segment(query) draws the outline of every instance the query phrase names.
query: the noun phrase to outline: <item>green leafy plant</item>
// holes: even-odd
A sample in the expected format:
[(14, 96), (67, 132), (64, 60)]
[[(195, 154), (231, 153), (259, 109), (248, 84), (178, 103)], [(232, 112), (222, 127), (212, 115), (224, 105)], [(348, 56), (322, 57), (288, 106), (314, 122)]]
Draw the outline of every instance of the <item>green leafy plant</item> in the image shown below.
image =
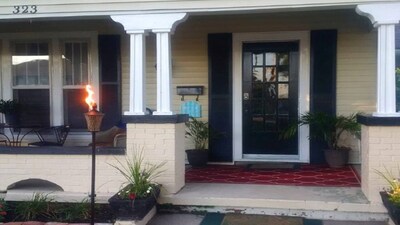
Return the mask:
[(206, 150), (208, 147), (208, 141), (210, 137), (210, 130), (208, 122), (198, 120), (192, 117), (191, 116), (190, 121), (189, 120), (186, 124), (187, 129), (186, 130), (186, 137), (187, 137), (193, 141), (195, 148), (195, 149), (202, 150)]
[[(376, 173), (385, 179), (389, 185), (389, 189), (387, 190), (386, 191), (389, 197), (389, 201), (391, 201), (396, 207), (400, 207), (400, 179), (398, 178), (391, 172), (385, 167), (385, 172), (382, 172), (378, 170), (376, 170)], [(399, 173), (400, 175), (400, 168), (398, 168)]]
[(53, 199), (49, 198), (48, 195), (45, 195), (41, 193), (35, 193), (30, 201), (20, 202), (16, 205), (15, 209), (16, 219), (25, 221), (36, 220), (41, 218), (45, 218), (49, 217), (51, 211), (50, 210), (49, 203), (53, 201)]
[(158, 177), (163, 173), (162, 167), (167, 163), (163, 162), (159, 164), (152, 164), (144, 161), (143, 148), (139, 149), (135, 148), (131, 157), (127, 157), (123, 163), (117, 159), (118, 165), (110, 165), (121, 173), (125, 179), (125, 181), (123, 184), (124, 188), (118, 192), (119, 198), (124, 199), (129, 199), (133, 200), (137, 198), (143, 198), (151, 195), (155, 195), (160, 186), (154, 180)]
[(338, 144), (341, 137), (345, 131), (350, 133), (354, 135), (359, 138), (360, 136), (361, 129), (360, 125), (356, 122), (356, 113), (348, 116), (335, 116), (329, 115), (325, 113), (320, 112), (314, 113), (308, 112), (301, 116), (297, 123), (293, 124), (281, 134), (281, 137), (287, 139), (294, 136), (297, 132), (298, 127), (304, 125), (310, 125), (312, 129), (311, 128), (309, 139), (316, 139), (324, 141), (327, 145), (329, 149), (334, 150), (343, 148)]
[(0, 199), (0, 222), (4, 221), (5, 217), (7, 214), (7, 205), (5, 201), (3, 200), (5, 199)]
[(400, 67), (398, 69), (397, 67), (395, 71), (396, 73), (396, 74), (400, 75)]
[(0, 113), (7, 114), (14, 114), (18, 112), (20, 107), (19, 108), (19, 103), (15, 100), (5, 100), (1, 99), (0, 102)]
[(65, 204), (61, 206), (59, 205), (55, 206), (51, 211), (52, 219), (63, 222), (74, 222), (79, 221), (86, 220), (90, 218), (90, 205), (88, 199), (85, 199), (80, 202)]

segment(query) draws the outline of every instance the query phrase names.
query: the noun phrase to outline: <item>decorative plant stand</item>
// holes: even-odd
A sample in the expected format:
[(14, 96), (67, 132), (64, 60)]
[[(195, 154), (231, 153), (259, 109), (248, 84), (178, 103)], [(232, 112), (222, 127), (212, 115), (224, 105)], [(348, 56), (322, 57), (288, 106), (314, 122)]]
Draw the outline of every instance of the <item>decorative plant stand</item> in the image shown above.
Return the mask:
[(400, 225), (400, 207), (395, 206), (392, 202), (389, 201), (389, 195), (385, 192), (380, 192), (381, 197), (384, 205), (388, 211), (389, 214), (393, 221), (396, 225)]

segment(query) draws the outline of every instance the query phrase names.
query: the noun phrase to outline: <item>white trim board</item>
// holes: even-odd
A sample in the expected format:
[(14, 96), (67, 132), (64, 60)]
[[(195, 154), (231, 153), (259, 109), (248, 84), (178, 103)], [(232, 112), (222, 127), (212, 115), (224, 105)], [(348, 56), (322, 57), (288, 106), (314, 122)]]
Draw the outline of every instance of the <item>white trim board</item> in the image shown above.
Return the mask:
[(234, 33), (233, 38), (233, 120), (233, 161), (271, 161), (294, 162), (310, 162), (310, 146), (308, 138), (309, 134), (309, 126), (303, 126), (299, 127), (299, 145), (299, 155), (268, 155), (268, 157), (248, 155), (244, 157), (242, 148), (243, 144), (242, 129), (243, 131), (242, 116), (242, 49), (243, 43), (272, 42), (299, 41), (299, 80), (298, 107), (298, 112), (299, 116), (309, 111), (310, 101), (310, 31), (290, 31), (286, 32), (273, 32), (251, 33)]

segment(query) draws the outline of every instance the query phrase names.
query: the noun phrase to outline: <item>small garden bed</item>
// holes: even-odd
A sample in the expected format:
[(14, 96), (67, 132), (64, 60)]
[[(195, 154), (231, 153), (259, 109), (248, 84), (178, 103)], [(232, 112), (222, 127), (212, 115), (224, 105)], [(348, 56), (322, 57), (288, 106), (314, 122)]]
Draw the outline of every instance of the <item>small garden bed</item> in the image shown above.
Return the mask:
[[(0, 215), (0, 222), (29, 221), (53, 222), (74, 223), (90, 223), (90, 204), (86, 201), (74, 203), (62, 203), (50, 201), (41, 195), (35, 194), (31, 201), (21, 202), (7, 202), (1, 201)], [(100, 223), (111, 223), (116, 220), (108, 204), (96, 204), (95, 211), (95, 222)]]

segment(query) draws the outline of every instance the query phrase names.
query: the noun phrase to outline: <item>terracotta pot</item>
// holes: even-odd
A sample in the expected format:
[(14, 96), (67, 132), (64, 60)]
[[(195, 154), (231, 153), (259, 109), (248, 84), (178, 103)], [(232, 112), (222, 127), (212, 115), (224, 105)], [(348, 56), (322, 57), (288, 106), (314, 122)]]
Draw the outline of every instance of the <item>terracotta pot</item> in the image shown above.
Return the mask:
[(330, 150), (324, 150), (325, 158), (326, 161), (328, 165), (332, 168), (339, 168), (343, 167), (347, 164), (349, 156), (349, 151), (348, 149), (344, 149), (332, 150), (328, 149)]
[(392, 202), (389, 201), (389, 195), (385, 192), (380, 192), (381, 197), (384, 205), (388, 211), (388, 213), (392, 219), (393, 221), (396, 225), (400, 225), (400, 207), (395, 206)]
[(208, 150), (190, 149), (191, 150), (186, 150), (188, 160), (190, 165), (194, 167), (203, 167), (207, 165), (208, 159)]

